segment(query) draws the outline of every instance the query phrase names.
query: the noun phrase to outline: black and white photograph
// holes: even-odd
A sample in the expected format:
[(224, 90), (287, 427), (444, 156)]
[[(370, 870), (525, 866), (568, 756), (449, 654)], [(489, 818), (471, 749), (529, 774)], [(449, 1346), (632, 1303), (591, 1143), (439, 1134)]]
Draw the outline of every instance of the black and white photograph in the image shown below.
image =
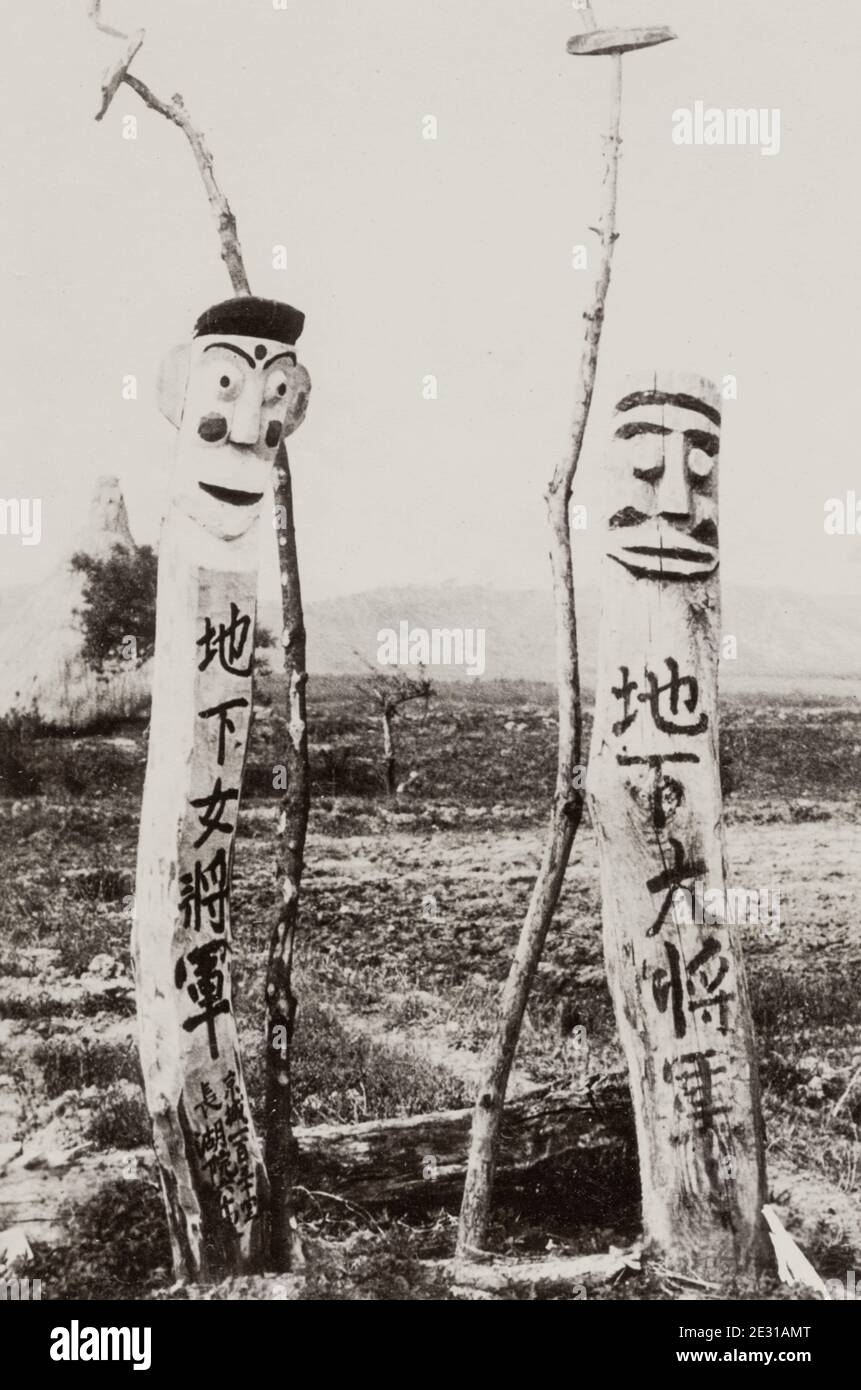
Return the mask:
[[(174, 0), (5, 0), (0, 51), (3, 401), (0, 435), (0, 1299), (41, 1309), (34, 1362), (58, 1379), (99, 1364), (186, 1376), (220, 1364), (212, 1335), (247, 1340), (242, 1310), (183, 1312), (185, 1303), (570, 1301), (656, 1373), (683, 1362), (823, 1366), (846, 1315), (813, 1305), (861, 1299), (861, 472), (852, 403), (859, 391), (861, 8), (841, 0)], [(262, 1312), (242, 1369), (289, 1331)], [(207, 1347), (167, 1349), (194, 1321)]]

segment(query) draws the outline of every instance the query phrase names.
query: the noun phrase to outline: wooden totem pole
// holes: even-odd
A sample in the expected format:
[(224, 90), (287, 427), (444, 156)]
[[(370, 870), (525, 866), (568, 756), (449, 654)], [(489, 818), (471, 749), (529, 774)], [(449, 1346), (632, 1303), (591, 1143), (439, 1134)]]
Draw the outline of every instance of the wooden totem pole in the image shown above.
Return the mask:
[(294, 350), (305, 316), (288, 305), (245, 295), (215, 306), (199, 318), (192, 343), (169, 354), (160, 379), (160, 407), (180, 432), (174, 486), (161, 533), (152, 714), (138, 856), (133, 938), (142, 1066), (178, 1279), (205, 1279), (263, 1267), (268, 1184), (260, 1143), (249, 1112), (232, 1005), (230, 893), (236, 823), (252, 712), (252, 681), (261, 512), (267, 480), (282, 439), (302, 422), (311, 383)]
[(556, 779), (550, 822), (540, 866), (500, 1004), (497, 1022), (483, 1059), (474, 1114), (457, 1243), (458, 1257), (468, 1259), (481, 1252), (486, 1240), (505, 1096), (528, 998), (560, 894), (585, 802), (581, 778), (582, 719), (573, 564), (569, 507), (591, 407), (617, 231), (616, 210), (621, 137), (622, 69), (624, 55), (672, 41), (676, 36), (666, 27), (598, 29), (588, 0), (579, 8), (585, 31), (569, 39), (566, 50), (574, 57), (608, 57), (611, 63), (612, 95), (608, 130), (604, 138), (605, 163), (600, 210), (592, 230), (600, 240), (593, 294), (583, 316), (585, 324), (568, 450), (555, 467), (546, 492), (554, 596), (559, 726)]
[(647, 1252), (682, 1272), (715, 1275), (754, 1270), (764, 1255), (765, 1176), (756, 1055), (738, 929), (723, 910), (726, 881), (718, 755), (717, 677), (720, 635), (718, 473), (721, 415), (717, 388), (699, 377), (651, 372), (632, 380), (617, 402), (606, 480), (608, 523), (603, 573), (598, 682), (587, 791), (600, 851), (605, 957), (617, 1021), (628, 1064), (638, 1141)]

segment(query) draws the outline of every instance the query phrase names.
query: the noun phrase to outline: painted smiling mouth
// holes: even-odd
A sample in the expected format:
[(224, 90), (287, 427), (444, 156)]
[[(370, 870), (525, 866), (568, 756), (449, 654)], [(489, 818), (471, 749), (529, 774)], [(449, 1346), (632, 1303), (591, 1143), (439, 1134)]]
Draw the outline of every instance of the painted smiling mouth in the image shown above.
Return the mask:
[(217, 500), (238, 506), (250, 506), (261, 501), (263, 494), (242, 491), (220, 487), (199, 481), (199, 487)]
[(637, 545), (623, 547), (625, 553), (691, 561), (700, 563), (711, 560), (715, 557), (712, 552), (707, 550), (696, 550), (680, 547), (673, 547)]

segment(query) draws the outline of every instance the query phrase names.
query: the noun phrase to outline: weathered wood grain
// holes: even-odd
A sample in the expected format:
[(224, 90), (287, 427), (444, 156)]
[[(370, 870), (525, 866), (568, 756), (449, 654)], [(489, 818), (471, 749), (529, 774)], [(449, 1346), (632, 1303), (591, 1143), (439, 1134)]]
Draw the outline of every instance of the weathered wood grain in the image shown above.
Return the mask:
[(765, 1199), (763, 1144), (757, 1064), (738, 926), (721, 906), (726, 880), (719, 769), (717, 684), (720, 632), (717, 501), (720, 400), (717, 389), (696, 376), (651, 372), (633, 379), (618, 399), (605, 475), (607, 526), (595, 715), (587, 786), (600, 857), (605, 959), (620, 1035), (628, 1062), (637, 1129), (647, 1249), (683, 1273), (748, 1271), (766, 1257), (761, 1211)]
[[(258, 527), (236, 542), (215, 542), (176, 507), (169, 514), (161, 536), (152, 712), (138, 854), (133, 933), (140, 1055), (178, 1278), (206, 1278), (262, 1267), (267, 1186), (260, 1141), (251, 1120), (232, 1005), (230, 887), (235, 831), (252, 708), (251, 674), (256, 606)], [(200, 562), (217, 556), (235, 569), (214, 569)]]
[[(355, 1126), (327, 1125), (295, 1131), (300, 1153), (299, 1167), (304, 1183), (362, 1203), (410, 1200), (458, 1188), (464, 1182), (472, 1111), (463, 1109), (382, 1122), (369, 1122)], [(603, 1095), (598, 1109), (587, 1092), (549, 1091), (530, 1095), (506, 1105), (501, 1129), (497, 1172), (510, 1175), (525, 1172), (551, 1159), (571, 1154), (580, 1149), (614, 1149), (621, 1145), (630, 1114), (626, 1091), (615, 1087)]]

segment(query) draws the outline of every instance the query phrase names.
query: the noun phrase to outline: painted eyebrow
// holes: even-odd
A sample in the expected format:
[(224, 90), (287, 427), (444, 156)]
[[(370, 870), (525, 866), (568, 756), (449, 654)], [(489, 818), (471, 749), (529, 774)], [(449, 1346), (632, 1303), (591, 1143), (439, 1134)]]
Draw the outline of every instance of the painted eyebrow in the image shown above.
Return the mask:
[(252, 358), (243, 350), (232, 344), (225, 342), (211, 343), (204, 349), (204, 353), (217, 348), (226, 349), (241, 356), (255, 370), (256, 364)]
[(715, 425), (721, 426), (721, 413), (706, 402), (686, 393), (670, 393), (652, 389), (631, 393), (617, 404), (616, 410), (620, 412), (626, 411), (641, 405), (671, 405), (701, 413)]
[(264, 363), (264, 370), (269, 368), (273, 363), (285, 357), (289, 357), (294, 365), (297, 363), (297, 357), (295, 351), (285, 351), (275, 355)]
[(653, 423), (644, 421), (640, 422), (629, 422), (622, 425), (616, 432), (616, 437), (620, 439), (626, 439), (645, 433), (667, 436), (673, 432), (670, 428)]
[(708, 431), (692, 429), (685, 431), (685, 438), (688, 443), (714, 457), (719, 451), (719, 436)]

